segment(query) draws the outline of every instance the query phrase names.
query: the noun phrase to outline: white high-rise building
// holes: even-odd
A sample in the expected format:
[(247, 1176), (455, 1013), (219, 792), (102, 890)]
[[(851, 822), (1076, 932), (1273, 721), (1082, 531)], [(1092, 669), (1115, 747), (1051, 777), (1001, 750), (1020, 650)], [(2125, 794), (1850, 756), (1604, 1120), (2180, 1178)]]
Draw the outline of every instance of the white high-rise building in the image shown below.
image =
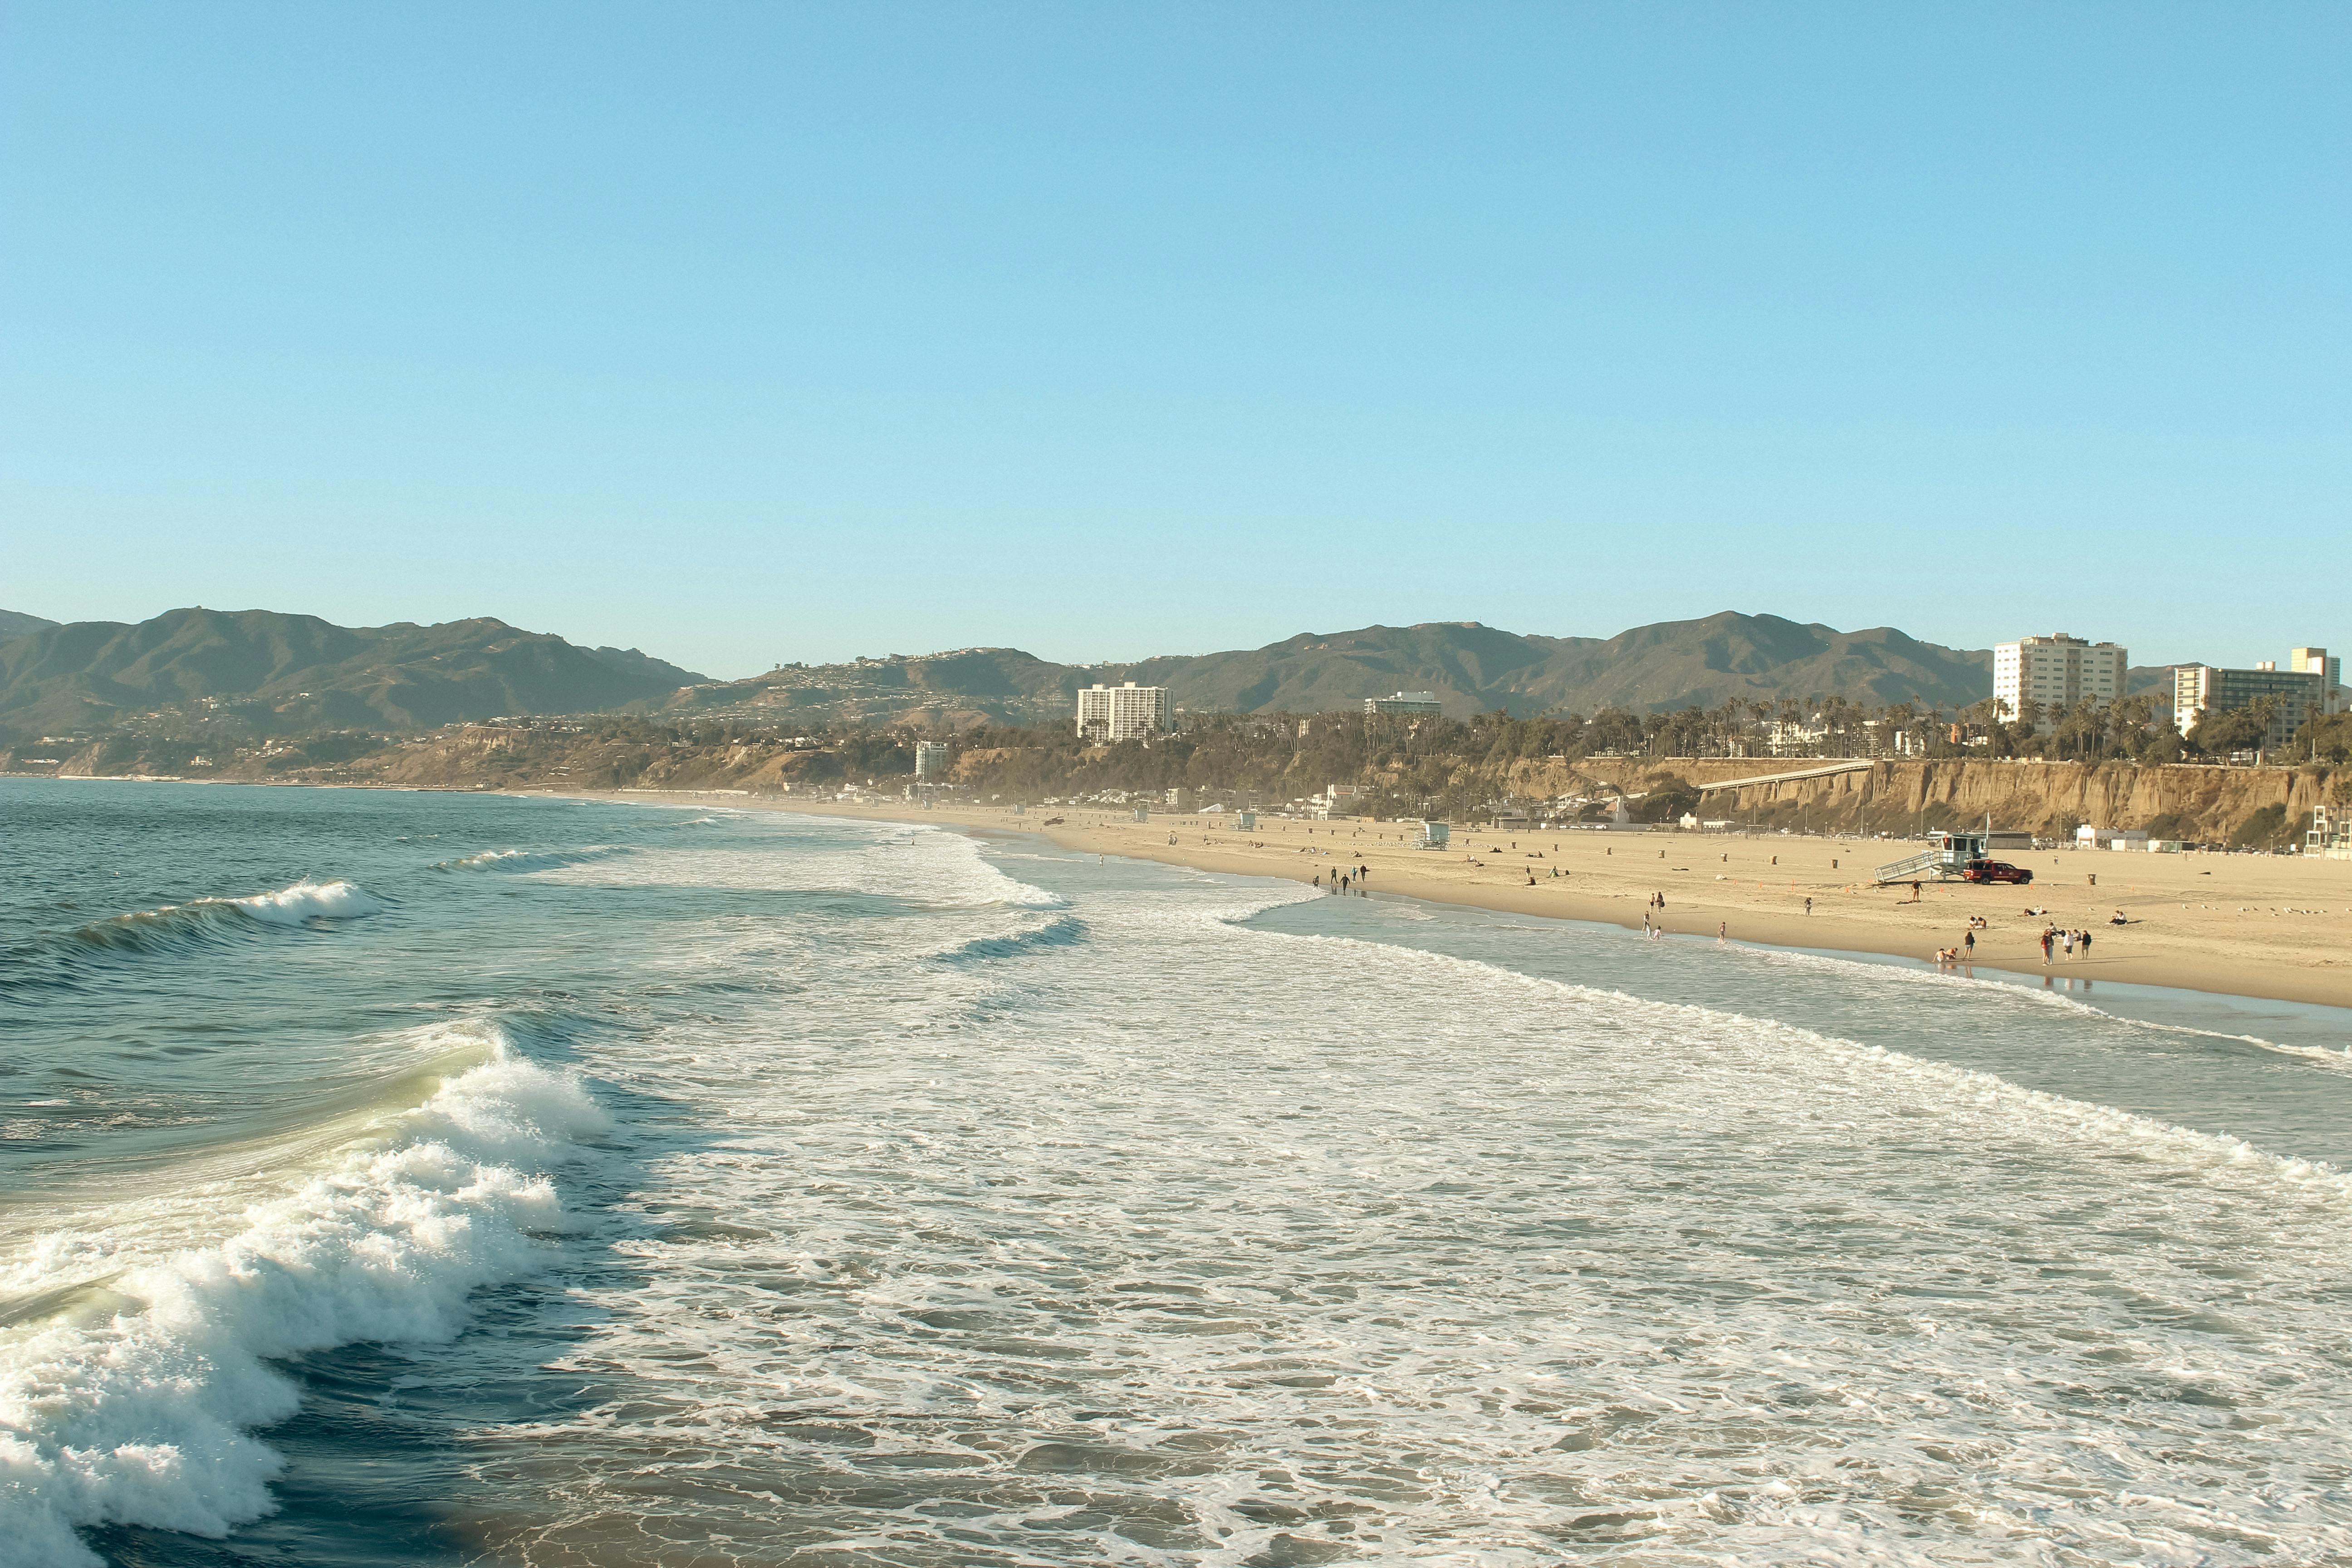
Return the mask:
[(2049, 637), (2028, 637), (1995, 647), (1994, 694), (2002, 721), (2015, 722), (2029, 700), (2037, 705), (2037, 733), (2051, 731), (2059, 713), (2086, 700), (2103, 708), (2123, 696), (2128, 662), (2127, 649), (2108, 642), (2095, 644), (2063, 633)]
[(942, 743), (918, 741), (915, 747), (915, 778), (919, 782), (930, 782), (944, 776), (949, 764), (949, 747)]
[(1168, 730), (1169, 689), (1128, 683), (1116, 687), (1098, 684), (1077, 690), (1077, 735), (1089, 740), (1110, 742), (1141, 739)]

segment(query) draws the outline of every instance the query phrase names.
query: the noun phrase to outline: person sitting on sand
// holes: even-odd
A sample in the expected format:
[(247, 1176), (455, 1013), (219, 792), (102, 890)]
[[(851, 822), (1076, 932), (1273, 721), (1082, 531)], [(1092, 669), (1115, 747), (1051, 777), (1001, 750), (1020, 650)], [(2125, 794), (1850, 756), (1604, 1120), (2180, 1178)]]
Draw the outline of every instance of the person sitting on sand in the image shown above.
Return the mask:
[(2108, 923), (2116, 926), (2122, 926), (2129, 923), (2123, 910), (2117, 909)]

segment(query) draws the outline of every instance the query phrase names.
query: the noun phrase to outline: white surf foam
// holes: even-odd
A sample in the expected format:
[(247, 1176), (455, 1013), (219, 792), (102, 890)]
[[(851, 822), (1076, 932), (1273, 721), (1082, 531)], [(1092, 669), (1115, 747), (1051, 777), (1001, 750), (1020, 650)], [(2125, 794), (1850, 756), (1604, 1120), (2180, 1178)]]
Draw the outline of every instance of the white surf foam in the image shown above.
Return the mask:
[[(1067, 900), (1008, 875), (991, 863), (972, 838), (928, 825), (877, 823), (786, 814), (743, 814), (735, 816), (738, 825), (774, 823), (802, 839), (783, 854), (758, 854), (756, 843), (730, 834), (726, 847), (667, 847), (636, 852), (625, 866), (601, 867), (593, 874), (598, 882), (617, 885), (664, 885), (817, 891), (836, 890), (941, 908), (1003, 906), (1036, 910), (1065, 910)], [(545, 874), (552, 879), (585, 879), (588, 872), (554, 868)]]
[(516, 849), (496, 849), (435, 863), (431, 868), (437, 871), (489, 871), (529, 872), (585, 864), (632, 853), (625, 846), (598, 846), (573, 851), (548, 851)]
[[(649, 1160), (639, 1194), (663, 1228), (628, 1240), (643, 1274), (583, 1290), (600, 1314), (560, 1367), (593, 1393), (579, 1411), (468, 1436), (512, 1448), (529, 1501), (483, 1523), (490, 1552), (653, 1563), (634, 1526), (650, 1472), (759, 1474), (759, 1488), (676, 1487), (697, 1528), (770, 1562), (774, 1495), (801, 1498), (795, 1522), (834, 1549), (930, 1559), (1452, 1562), (2217, 1563), (2338, 1560), (2347, 1539), (2333, 1468), (2344, 1406), (2329, 1273), (2349, 1206), (2340, 1173), (2144, 1117), (1726, 1009), (1654, 1002), (1369, 940), (1293, 936), (1234, 923), (1267, 905), (1321, 896), (1286, 883), (1084, 889), (1085, 963), (1041, 952), (974, 964), (908, 964), (929, 927), (1014, 924), (1015, 910), (742, 931), (736, 942), (797, 942), (788, 994), (632, 1042), (630, 1070), (727, 1130), (720, 1142)], [(1993, 1027), (2032, 1024), (1988, 1000), (1970, 1003)], [(1066, 1487), (1083, 1506), (1040, 1510), (1043, 1487)]]
[(384, 906), (355, 883), (341, 879), (323, 883), (306, 879), (278, 891), (224, 900), (252, 918), (278, 924), (294, 924), (310, 919), (354, 919), (380, 913)]
[(74, 935), (98, 947), (147, 950), (224, 936), (250, 922), (289, 928), (314, 920), (346, 921), (381, 913), (383, 904), (357, 884), (343, 879), (322, 882), (306, 879), (275, 891), (234, 898), (204, 898), (118, 916), (80, 928)]
[(102, 1321), (60, 1318), (20, 1326), (0, 1341), (0, 1555), (25, 1568), (86, 1568), (100, 1562), (75, 1531), (104, 1524), (145, 1525), (215, 1537), (270, 1509), (268, 1486), (281, 1462), (253, 1433), (294, 1413), (298, 1394), (268, 1361), (362, 1340), (440, 1341), (460, 1329), (470, 1291), (530, 1271), (543, 1250), (535, 1237), (562, 1223), (557, 1194), (546, 1173), (604, 1121), (577, 1080), (537, 1067), (500, 1047), (497, 1057), (444, 1081), (425, 1102), (396, 1115), (284, 1196), (249, 1210), (244, 1229), (223, 1243), (131, 1261), (108, 1284), (122, 1308)]

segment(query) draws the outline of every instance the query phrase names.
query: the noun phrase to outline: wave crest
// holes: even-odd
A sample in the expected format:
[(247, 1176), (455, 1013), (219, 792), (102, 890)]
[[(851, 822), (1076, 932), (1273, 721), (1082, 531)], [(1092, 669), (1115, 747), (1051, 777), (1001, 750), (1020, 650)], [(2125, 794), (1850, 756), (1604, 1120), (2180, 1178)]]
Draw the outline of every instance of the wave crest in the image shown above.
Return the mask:
[(289, 1195), (251, 1211), (246, 1229), (227, 1240), (129, 1269), (110, 1283), (127, 1307), (106, 1322), (52, 1321), (0, 1344), (0, 1531), (31, 1564), (84, 1567), (100, 1562), (75, 1531), (106, 1524), (140, 1525), (216, 1537), (270, 1509), (267, 1487), (283, 1463), (252, 1431), (294, 1414), (297, 1392), (268, 1361), (359, 1341), (446, 1341), (461, 1328), (470, 1291), (530, 1271), (544, 1251), (539, 1237), (562, 1224), (561, 1205), (546, 1171), (606, 1122), (578, 1080), (513, 1056), (499, 1037), (492, 1058), (445, 1080), (425, 1103), (398, 1115)]
[(430, 868), (436, 871), (492, 871), (526, 872), (580, 865), (631, 853), (625, 846), (602, 846), (575, 851), (536, 851), (518, 849), (488, 850), (470, 856), (435, 863)]
[(142, 950), (166, 948), (231, 934), (256, 925), (288, 927), (316, 921), (341, 921), (381, 913), (384, 905), (357, 884), (343, 879), (322, 882), (306, 879), (275, 891), (236, 898), (206, 898), (114, 917), (78, 929), (73, 937), (92, 946)]

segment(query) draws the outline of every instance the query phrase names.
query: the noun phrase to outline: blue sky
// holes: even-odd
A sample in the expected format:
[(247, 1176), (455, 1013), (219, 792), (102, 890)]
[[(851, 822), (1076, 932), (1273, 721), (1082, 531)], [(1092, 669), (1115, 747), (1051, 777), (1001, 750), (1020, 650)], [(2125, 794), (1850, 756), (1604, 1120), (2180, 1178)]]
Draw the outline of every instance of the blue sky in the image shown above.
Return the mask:
[(348, 624), (485, 615), (739, 676), (778, 662), (1003, 643), (1072, 660), (1258, 645), (1299, 631), (1446, 618), (1588, 636), (1733, 607), (1972, 645), (2053, 629), (2127, 641), (2137, 660), (2277, 658), (2292, 642), (2352, 643), (2352, 8), (2331, 6), (1853, 6), (125, 5), (9, 3), (0, 19), (0, 605), (60, 618), (138, 618), (183, 603), (306, 610)]

